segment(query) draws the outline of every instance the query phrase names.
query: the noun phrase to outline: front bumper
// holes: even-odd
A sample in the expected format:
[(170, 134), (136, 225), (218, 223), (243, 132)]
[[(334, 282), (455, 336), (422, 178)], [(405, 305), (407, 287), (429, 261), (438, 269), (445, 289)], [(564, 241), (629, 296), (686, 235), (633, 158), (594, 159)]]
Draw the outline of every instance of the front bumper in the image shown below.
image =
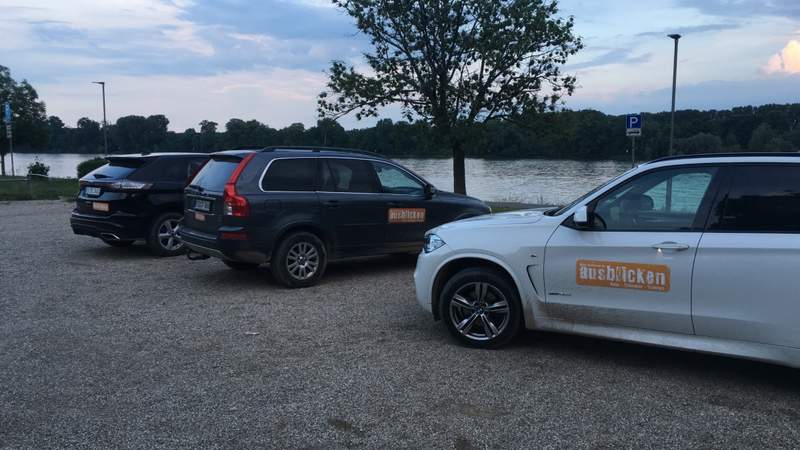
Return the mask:
[(450, 248), (446, 244), (430, 253), (426, 253), (422, 250), (418, 257), (416, 267), (413, 275), (417, 300), (420, 305), (427, 311), (433, 313), (432, 306), (432, 295), (435, 278), (439, 270), (451, 252)]
[(180, 227), (179, 235), (182, 240), (188, 249), (197, 253), (225, 260), (260, 264), (269, 261), (269, 255), (255, 247), (251, 241), (247, 240), (227, 240), (219, 239), (218, 235), (202, 232), (185, 227)]
[(81, 213), (74, 210), (71, 215), (70, 220), (70, 224), (74, 234), (96, 237), (106, 237), (110, 239), (131, 240), (144, 239), (146, 235), (147, 218), (127, 213), (117, 212), (107, 216), (96, 215)]

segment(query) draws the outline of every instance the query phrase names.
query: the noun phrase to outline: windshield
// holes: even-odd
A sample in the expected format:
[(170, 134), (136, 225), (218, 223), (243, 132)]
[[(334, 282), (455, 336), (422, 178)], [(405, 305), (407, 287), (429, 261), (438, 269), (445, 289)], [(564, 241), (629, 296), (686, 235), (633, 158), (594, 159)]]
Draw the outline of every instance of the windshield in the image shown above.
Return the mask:
[(636, 169), (636, 166), (612, 178), (586, 193), (567, 205), (553, 210), (547, 211), (546, 214), (552, 216), (557, 216), (562, 214), (583, 201), (587, 198), (609, 185), (625, 176)]

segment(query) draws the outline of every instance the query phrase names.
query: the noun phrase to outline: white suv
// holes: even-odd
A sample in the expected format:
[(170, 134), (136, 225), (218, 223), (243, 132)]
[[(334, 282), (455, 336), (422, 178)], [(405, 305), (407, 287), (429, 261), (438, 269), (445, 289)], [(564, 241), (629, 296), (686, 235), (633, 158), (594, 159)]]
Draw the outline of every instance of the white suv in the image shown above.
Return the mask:
[(442, 225), (427, 233), (425, 249), (419, 256), (414, 276), (418, 301), (437, 319), (443, 319), (451, 333), (462, 342), (479, 347), (495, 347), (511, 340), (521, 328), (551, 330), (743, 357), (800, 367), (800, 154), (763, 154), (703, 155), (659, 159), (632, 169), (566, 206), (557, 209), (521, 211), (483, 216)]

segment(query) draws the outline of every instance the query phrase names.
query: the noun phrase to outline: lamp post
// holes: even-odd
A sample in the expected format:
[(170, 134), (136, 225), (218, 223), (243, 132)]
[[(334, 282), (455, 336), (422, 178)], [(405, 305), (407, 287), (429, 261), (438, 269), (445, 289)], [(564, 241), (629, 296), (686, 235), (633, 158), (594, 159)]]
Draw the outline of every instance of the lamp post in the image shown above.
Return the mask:
[(672, 93), (671, 114), (670, 139), (669, 144), (669, 155), (673, 155), (674, 130), (675, 108), (676, 89), (677, 69), (678, 43), (681, 36), (680, 34), (671, 34), (667, 36), (674, 40), (674, 50), (673, 73)]
[(101, 86), (102, 92), (103, 117), (103, 125), (104, 145), (105, 155), (108, 155), (107, 127), (106, 112), (105, 89), (105, 81), (93, 81), (92, 84), (98, 84)]

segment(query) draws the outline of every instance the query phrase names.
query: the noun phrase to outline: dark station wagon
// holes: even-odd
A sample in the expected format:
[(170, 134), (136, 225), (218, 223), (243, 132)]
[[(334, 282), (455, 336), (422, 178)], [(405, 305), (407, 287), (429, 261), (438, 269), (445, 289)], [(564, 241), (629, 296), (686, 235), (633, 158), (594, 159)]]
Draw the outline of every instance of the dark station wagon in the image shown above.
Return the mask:
[(478, 199), (441, 191), (407, 168), (373, 153), (348, 150), (321, 148), (281, 148), (216, 152), (184, 191), (184, 219), (180, 234), (193, 259), (216, 257), (233, 269), (249, 269), (268, 262), (276, 279), (290, 288), (314, 285), (322, 276), (329, 260), (351, 257), (419, 252), (423, 244), (425, 231), (447, 222), (490, 213), (490, 208)]

